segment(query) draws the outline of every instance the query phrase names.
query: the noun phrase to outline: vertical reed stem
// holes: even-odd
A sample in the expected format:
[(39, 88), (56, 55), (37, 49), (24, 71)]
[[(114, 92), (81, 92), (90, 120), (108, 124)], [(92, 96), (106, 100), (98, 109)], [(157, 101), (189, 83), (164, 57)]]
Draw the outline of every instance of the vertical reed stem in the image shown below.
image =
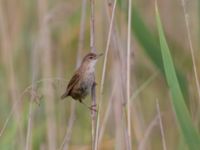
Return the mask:
[[(43, 78), (48, 78), (46, 77), (52, 76), (53, 71), (52, 70), (52, 52), (51, 45), (50, 32), (48, 24), (45, 20), (45, 15), (47, 14), (48, 8), (48, 0), (38, 0), (38, 8), (39, 12), (38, 17), (39, 15), (40, 38), (40, 45), (39, 45), (41, 49), (42, 69), (42, 74)], [(48, 146), (48, 150), (55, 150), (56, 148), (57, 135), (56, 132), (56, 123), (55, 116), (54, 91), (52, 85), (48, 83), (44, 83), (43, 91), (45, 102), (45, 111), (46, 119)]]
[[(111, 38), (113, 27), (114, 18), (115, 14), (115, 10), (117, 1), (115, 0), (114, 3), (113, 8), (112, 6), (111, 19), (108, 21), (110, 21), (109, 28), (108, 36), (106, 46), (104, 59), (103, 66), (102, 75), (100, 89), (100, 93), (101, 93), (100, 97), (99, 108), (99, 112), (97, 122), (96, 136), (95, 149), (97, 149), (98, 145), (99, 144), (101, 143), (102, 135), (98, 135), (100, 134), (98, 133), (102, 133), (102, 128), (104, 128), (102, 125), (100, 130), (99, 128), (98, 130), (99, 126), (99, 122), (101, 109), (102, 102), (103, 92), (105, 77), (106, 68), (107, 62), (108, 52), (110, 45)], [(101, 132), (100, 131), (101, 129)]]
[(185, 22), (187, 33), (187, 37), (189, 42), (189, 46), (192, 59), (193, 69), (195, 78), (195, 82), (197, 90), (198, 98), (198, 105), (197, 118), (197, 122), (199, 122), (200, 106), (200, 85), (198, 76), (197, 67), (196, 68), (197, 64), (196, 66), (195, 53), (193, 52), (195, 52), (193, 47), (191, 33), (191, 28), (189, 24), (189, 15), (186, 9), (186, 7), (185, 0), (181, 0), (184, 14)]
[(129, 148), (127, 149), (131, 150), (132, 149), (131, 136), (131, 112), (130, 108), (131, 110), (130, 95), (130, 57), (131, 53), (130, 55), (131, 45), (131, 11), (132, 5), (131, 0), (129, 0), (128, 6), (129, 4), (128, 11), (128, 30), (127, 45), (127, 90), (126, 88), (127, 92), (127, 115), (128, 135), (128, 139), (127, 139), (129, 144)]
[(35, 96), (33, 94), (35, 90), (36, 83), (35, 82), (38, 76), (38, 69), (39, 71), (38, 65), (39, 67), (38, 62), (38, 56), (37, 58), (38, 52), (38, 42), (36, 39), (36, 43), (33, 44), (35, 44), (33, 49), (31, 51), (31, 56), (32, 72), (32, 84), (31, 95), (29, 107), (29, 115), (27, 131), (26, 142), (26, 150), (31, 150), (32, 134), (33, 119), (32, 117), (33, 111), (32, 113), (33, 109), (33, 103)]
[[(90, 20), (90, 44), (91, 52), (92, 52), (96, 53), (95, 42), (95, 17), (94, 10), (95, 0), (90, 0), (91, 13)], [(96, 119), (97, 113), (95, 111), (91, 111), (92, 125), (92, 149), (94, 150), (95, 148), (95, 134), (96, 128), (95, 130), (96, 126)], [(92, 105), (95, 106), (96, 106), (96, 87), (95, 83), (92, 87), (91, 95), (92, 101)], [(95, 108), (96, 110), (96, 107)]]
[(91, 9), (90, 24), (90, 44), (91, 52), (92, 52), (96, 53), (95, 42), (95, 17), (94, 10), (95, 0), (90, 0)]
[[(82, 0), (82, 5), (81, 18), (80, 27), (79, 40), (77, 54), (76, 68), (78, 68), (80, 64), (82, 50), (84, 46), (85, 27), (86, 10), (87, 8), (87, 0)], [(68, 150), (69, 146), (69, 143), (71, 138), (72, 130), (76, 116), (75, 112), (76, 110), (76, 101), (72, 101), (71, 104), (71, 110), (69, 121), (68, 121), (66, 133), (63, 141), (59, 149), (60, 150), (65, 149), (63, 150)]]
[(9, 94), (12, 101), (13, 107), (14, 108), (15, 106), (15, 109), (14, 118), (17, 124), (18, 132), (18, 140), (17, 140), (19, 148), (20, 148), (24, 147), (25, 143), (23, 130), (22, 126), (23, 127), (22, 121), (20, 120), (21, 112), (21, 105), (16, 104), (16, 100), (17, 102), (20, 98), (18, 90), (19, 88), (18, 86), (13, 63), (13, 43), (11, 39), (12, 35), (9, 31), (8, 27), (10, 26), (11, 28), (13, 25), (14, 24), (9, 24), (5, 14), (4, 15), (5, 11), (3, 11), (3, 1), (0, 1), (0, 24), (1, 22), (0, 29), (0, 35), (1, 41), (0, 45), (2, 48), (2, 57), (8, 82), (8, 96)]

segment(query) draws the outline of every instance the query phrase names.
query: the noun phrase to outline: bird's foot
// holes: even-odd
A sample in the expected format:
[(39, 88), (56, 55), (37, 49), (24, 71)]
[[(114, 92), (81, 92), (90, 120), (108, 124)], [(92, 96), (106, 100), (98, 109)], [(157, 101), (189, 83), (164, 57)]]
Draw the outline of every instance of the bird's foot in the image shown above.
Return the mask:
[(93, 105), (90, 105), (92, 106), (88, 107), (91, 111), (97, 112), (96, 105), (97, 104)]
[(89, 107), (88, 108), (92, 111), (97, 112), (96, 105), (97, 104), (94, 104)]
[(89, 106), (86, 104), (81, 100), (78, 101), (83, 104), (89, 109), (92, 111), (97, 112), (96, 108), (96, 104), (90, 105), (92, 106)]
[(90, 106), (91, 108), (96, 107), (96, 104), (94, 104)]

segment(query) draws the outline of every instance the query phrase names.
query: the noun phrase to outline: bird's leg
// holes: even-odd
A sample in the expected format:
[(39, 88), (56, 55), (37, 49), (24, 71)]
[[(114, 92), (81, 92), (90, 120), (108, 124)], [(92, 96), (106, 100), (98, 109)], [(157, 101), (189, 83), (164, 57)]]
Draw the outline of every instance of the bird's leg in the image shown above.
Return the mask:
[(97, 105), (93, 106), (95, 105), (89, 106), (80, 99), (79, 98), (79, 102), (83, 104), (88, 108), (93, 111), (97, 112), (98, 111), (94, 108), (92, 108), (96, 106)]

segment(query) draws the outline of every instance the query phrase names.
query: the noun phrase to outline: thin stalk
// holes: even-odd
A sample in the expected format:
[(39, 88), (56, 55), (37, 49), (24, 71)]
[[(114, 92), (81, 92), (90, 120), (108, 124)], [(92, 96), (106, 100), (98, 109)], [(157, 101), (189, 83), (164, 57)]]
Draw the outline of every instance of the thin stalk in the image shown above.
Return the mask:
[(33, 113), (33, 103), (35, 98), (36, 98), (34, 94), (36, 87), (35, 79), (36, 80), (38, 76), (38, 69), (39, 71), (38, 65), (39, 67), (38, 62), (38, 43), (33, 43), (35, 44), (33, 50), (31, 52), (31, 56), (32, 72), (32, 85), (33, 85), (31, 89), (31, 95), (29, 107), (29, 112), (28, 125), (27, 129), (26, 144), (26, 148), (24, 149), (29, 150), (31, 150), (32, 135), (33, 119), (32, 117)]
[[(111, 107), (113, 103), (113, 91), (115, 91), (115, 89), (113, 89), (108, 105), (106, 109), (105, 114), (103, 118), (102, 125), (99, 132), (99, 143), (101, 143), (102, 139), (105, 129), (106, 124), (108, 120), (109, 112), (110, 114)], [(144, 89), (145, 88), (153, 81), (158, 74), (159, 73), (156, 73), (154, 74), (147, 79), (136, 91), (135, 90), (131, 97), (131, 100), (134, 100)], [(113, 87), (116, 88), (116, 86)]]
[(110, 96), (108, 105), (107, 106), (104, 117), (103, 118), (102, 124), (100, 129), (99, 132), (98, 143), (100, 144), (102, 140), (106, 125), (106, 124), (108, 120), (109, 115), (113, 104), (114, 97), (114, 93), (116, 86), (114, 86), (114, 88), (112, 90), (111, 96)]
[[(193, 69), (195, 77), (195, 81), (198, 95), (199, 105), (198, 105), (200, 108), (200, 84), (199, 82), (197, 70), (195, 58), (194, 50), (192, 42), (191, 33), (191, 29), (189, 23), (189, 15), (186, 9), (186, 7), (185, 0), (181, 0), (184, 13), (185, 23), (186, 24), (187, 36), (189, 43), (190, 50), (192, 59)], [(199, 114), (199, 110), (198, 113), (196, 114)]]
[(144, 88), (145, 88), (157, 77), (159, 73), (157, 72), (155, 73), (148, 78), (144, 83), (145, 84), (143, 84), (137, 89), (135, 90), (137, 91), (134, 91), (130, 98), (131, 101), (134, 101), (136, 97), (140, 94), (140, 92), (144, 90)]
[[(113, 104), (115, 123), (115, 149), (117, 150), (126, 149), (127, 143), (126, 145), (127, 137), (127, 132), (125, 126), (123, 126), (125, 122), (124, 112), (123, 108), (124, 108), (122, 104), (122, 91), (120, 85), (122, 85), (118, 82), (120, 78), (120, 74), (116, 75), (115, 74), (115, 78), (113, 82), (115, 82), (117, 86), (116, 90), (114, 91), (114, 95), (113, 99), (114, 103)], [(114, 64), (115, 69), (112, 71), (120, 73), (120, 69), (119, 64)], [(116, 62), (115, 60), (114, 62)]]
[[(91, 13), (90, 14), (90, 44), (91, 52), (92, 52), (96, 53), (95, 42), (95, 14), (94, 10), (95, 4), (95, 0), (90, 0)], [(91, 111), (92, 127), (92, 149), (94, 150), (95, 148), (95, 136), (96, 126), (97, 112), (93, 111)], [(96, 106), (96, 87), (95, 82), (92, 87), (91, 93), (92, 103), (93, 106)], [(93, 108), (96, 109), (96, 107)]]
[(31, 131), (33, 123), (31, 122), (33, 122), (32, 119), (33, 103), (34, 96), (31, 96), (29, 107), (29, 114), (28, 125), (27, 132), (26, 141), (26, 145), (25, 150), (30, 150), (31, 149), (31, 145), (32, 133), (32, 129)]
[(114, 6), (113, 6), (111, 18), (110, 22), (109, 29), (108, 37), (106, 47), (103, 65), (102, 76), (101, 81), (100, 92), (102, 96), (103, 93), (104, 84), (105, 78), (106, 66), (107, 64), (108, 52), (110, 44), (111, 36), (113, 25), (115, 13), (116, 3), (117, 1), (115, 0), (114, 2)]
[(71, 104), (71, 112), (69, 122), (67, 125), (67, 128), (65, 136), (63, 141), (61, 145), (60, 146), (59, 150), (63, 150), (61, 149), (65, 150), (68, 150), (69, 146), (69, 144), (71, 137), (73, 125), (76, 118), (75, 109), (76, 111), (76, 105), (75, 101), (72, 101)]
[[(45, 17), (48, 11), (48, 0), (39, 0), (37, 1), (38, 7), (39, 27), (39, 37), (40, 41), (39, 46), (41, 54), (42, 70), (42, 76), (46, 78), (47, 77), (51, 76), (53, 72), (52, 67), (52, 51), (51, 44), (50, 31), (48, 23), (45, 21)], [(54, 91), (52, 85), (50, 85), (47, 83), (45, 83), (43, 88), (43, 92), (45, 101), (45, 109), (47, 133), (47, 137), (48, 149), (51, 150), (55, 150), (57, 145), (57, 140), (56, 125), (54, 97)]]
[[(96, 120), (97, 122), (97, 112), (93, 111), (91, 112), (92, 122), (92, 150), (96, 150), (95, 144), (97, 139), (95, 139), (96, 135), (96, 132), (95, 132), (97, 128), (96, 124), (97, 126)], [(92, 105), (95, 106), (96, 106), (96, 85), (93, 85), (91, 93), (93, 93), (91, 95), (92, 101)], [(95, 109), (97, 108), (95, 107), (94, 107)], [(98, 113), (99, 115), (99, 112)]]
[(95, 150), (98, 149), (99, 132), (99, 130), (100, 116), (101, 112), (102, 100), (103, 94), (103, 90), (105, 78), (106, 67), (107, 63), (108, 52), (110, 44), (112, 29), (113, 28), (114, 16), (115, 12), (116, 4), (117, 1), (115, 0), (114, 2), (114, 6), (113, 6), (111, 18), (110, 22), (109, 29), (108, 37), (106, 47), (104, 60), (103, 67), (101, 82), (100, 89), (100, 93), (101, 93), (100, 97), (100, 101), (98, 107), (99, 105), (98, 109), (99, 107), (97, 122), (96, 132), (95, 139)]
[(152, 132), (154, 128), (158, 123), (159, 115), (156, 115), (155, 117), (151, 122), (147, 128), (145, 132), (144, 137), (140, 143), (139, 142), (138, 150), (146, 150), (146, 145), (147, 141), (150, 136), (150, 135)]
[(131, 64), (130, 60), (131, 54), (130, 55), (131, 51), (131, 17), (132, 5), (131, 0), (129, 0), (128, 6), (129, 4), (128, 11), (128, 32), (127, 36), (128, 34), (127, 41), (127, 85), (126, 83), (127, 87), (126, 89), (127, 91), (127, 119), (128, 135), (128, 139), (127, 139), (129, 144), (128, 149), (130, 150), (132, 149), (132, 145), (131, 128), (131, 110), (130, 93), (130, 62)]
[(87, 4), (87, 0), (82, 0), (82, 5), (81, 18), (80, 29), (79, 40), (78, 47), (77, 58), (76, 67), (77, 69), (80, 64), (81, 62), (81, 56), (82, 50), (84, 46), (85, 29), (86, 17)]
[(162, 142), (163, 150), (167, 150), (166, 142), (165, 137), (163, 126), (162, 121), (161, 115), (160, 108), (158, 100), (156, 102), (158, 116), (159, 118), (159, 123), (161, 132)]
[[(25, 146), (24, 140), (23, 125), (21, 119), (20, 121), (21, 111), (21, 105), (16, 105), (15, 101), (16, 102), (20, 98), (18, 90), (19, 88), (18, 86), (13, 63), (13, 43), (11, 40), (12, 34), (9, 33), (9, 31), (8, 26), (12, 27), (14, 25), (9, 25), (4, 11), (3, 10), (3, 3), (4, 2), (0, 1), (0, 23), (1, 21), (0, 29), (0, 33), (1, 43), (0, 43), (2, 50), (2, 57), (1, 55), (4, 64), (6, 75), (7, 73), (8, 86), (9, 90), (6, 90), (10, 92), (8, 94), (9, 96), (10, 94), (13, 105), (15, 108), (14, 118), (17, 124), (17, 129), (18, 127), (19, 133), (18, 138), (16, 139), (18, 143), (18, 146), (21, 148)], [(6, 126), (2, 127), (4, 128), (1, 133), (2, 134)], [(7, 117), (6, 124), (9, 119)], [(11, 111), (13, 111), (12, 109)], [(6, 125), (5, 123), (4, 125)]]
[[(85, 27), (86, 14), (87, 4), (87, 0), (82, 0), (82, 4), (81, 19), (80, 27), (79, 40), (78, 48), (77, 52), (76, 67), (77, 69), (80, 64), (82, 50), (84, 46)], [(66, 133), (63, 141), (59, 149), (62, 150), (60, 149), (68, 150), (69, 146), (69, 143), (71, 138), (72, 130), (74, 123), (74, 122), (76, 118), (76, 101), (72, 101), (71, 104), (71, 111), (70, 116), (67, 127)]]
[(91, 14), (90, 17), (90, 44), (91, 52), (92, 52), (96, 53), (95, 40), (95, 14), (94, 10), (95, 4), (95, 0), (90, 0), (91, 13), (89, 14)]

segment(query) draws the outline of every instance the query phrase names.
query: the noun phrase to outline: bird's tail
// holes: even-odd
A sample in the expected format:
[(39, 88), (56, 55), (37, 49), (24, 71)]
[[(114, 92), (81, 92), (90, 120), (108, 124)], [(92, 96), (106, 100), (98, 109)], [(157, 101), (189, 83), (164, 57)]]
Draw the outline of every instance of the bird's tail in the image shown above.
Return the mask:
[(66, 92), (60, 97), (61, 99), (62, 100), (68, 96), (68, 93)]

